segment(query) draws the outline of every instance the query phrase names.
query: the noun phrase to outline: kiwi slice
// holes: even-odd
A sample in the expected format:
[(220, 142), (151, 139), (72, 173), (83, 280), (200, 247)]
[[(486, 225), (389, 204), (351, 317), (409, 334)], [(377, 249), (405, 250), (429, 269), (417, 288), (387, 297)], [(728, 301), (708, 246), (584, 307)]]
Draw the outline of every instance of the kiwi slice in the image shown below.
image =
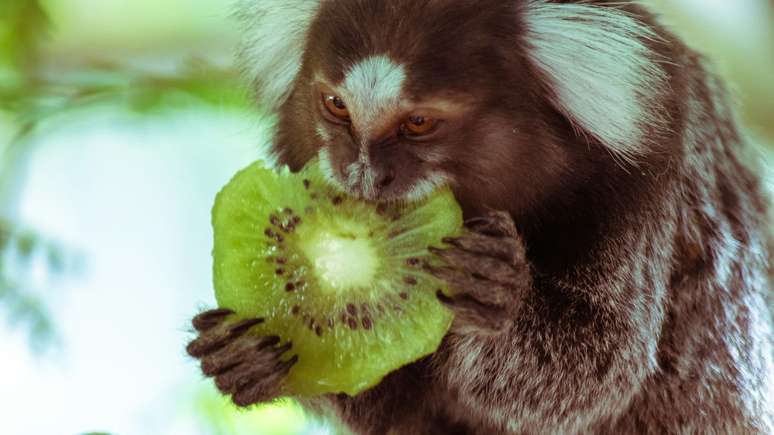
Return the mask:
[(214, 285), (218, 306), (236, 311), (237, 317), (261, 317), (266, 321), (250, 330), (261, 335), (274, 335), (292, 343), (292, 349), (284, 357), (298, 354), (298, 361), (289, 372), (284, 389), (288, 395), (305, 396), (342, 392), (354, 395), (378, 383), (384, 375), (436, 350), (452, 321), (452, 313), (437, 301), (436, 291), (447, 291), (445, 284), (416, 267), (428, 253), (427, 246), (440, 244), (442, 237), (459, 234), (462, 222), (461, 211), (451, 192), (443, 189), (420, 203), (404, 205), (370, 203), (349, 197), (328, 186), (316, 162), (295, 175), (286, 169), (277, 172), (257, 162), (238, 173), (218, 195), (213, 209), (214, 245)]

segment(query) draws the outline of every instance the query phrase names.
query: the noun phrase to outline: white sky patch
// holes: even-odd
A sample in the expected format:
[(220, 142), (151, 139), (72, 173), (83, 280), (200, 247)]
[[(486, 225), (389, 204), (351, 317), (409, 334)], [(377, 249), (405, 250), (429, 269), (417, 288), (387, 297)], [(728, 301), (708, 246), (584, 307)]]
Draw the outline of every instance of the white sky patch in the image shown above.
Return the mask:
[[(149, 118), (100, 107), (82, 114), (48, 122), (46, 131), (35, 139), (16, 215), (28, 225), (84, 255), (83, 272), (45, 289), (52, 297), (45, 297), (62, 343), (61, 354), (38, 360), (30, 354), (20, 331), (11, 331), (0, 321), (0, 353), (5, 376), (0, 376), (0, 407), (3, 418), (2, 434), (74, 434), (96, 431), (130, 435), (203, 433), (192, 410), (182, 409), (187, 399), (180, 391), (205, 382), (197, 363), (185, 355), (190, 318), (202, 308), (215, 306), (211, 274), (212, 231), (209, 218), (214, 196), (236, 171), (261, 156), (254, 147), (257, 137), (252, 116), (197, 109)], [(180, 426), (198, 428), (194, 431), (174, 432)]]

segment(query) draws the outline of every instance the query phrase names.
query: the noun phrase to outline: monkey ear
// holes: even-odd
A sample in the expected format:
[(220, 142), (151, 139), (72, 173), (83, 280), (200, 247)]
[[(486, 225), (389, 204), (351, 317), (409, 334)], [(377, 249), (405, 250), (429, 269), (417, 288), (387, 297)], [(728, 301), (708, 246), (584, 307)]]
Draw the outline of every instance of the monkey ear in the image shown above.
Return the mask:
[(659, 55), (649, 48), (648, 43), (660, 40), (659, 36), (650, 28), (630, 14), (611, 6), (596, 6), (584, 3), (549, 3), (543, 0), (530, 0), (525, 10), (526, 40), (529, 57), (540, 72), (553, 103), (580, 131), (597, 139), (615, 154), (629, 161), (635, 161), (637, 156), (647, 152), (648, 137), (663, 127), (667, 116), (662, 103), (664, 92), (668, 87), (665, 71), (660, 64)]
[(236, 7), (236, 16), (242, 24), (243, 39), (239, 49), (238, 57), (241, 70), (251, 80), (256, 97), (271, 111), (278, 109), (287, 99), (300, 68), (310, 26), (320, 6), (320, 2), (316, 0), (238, 0)]

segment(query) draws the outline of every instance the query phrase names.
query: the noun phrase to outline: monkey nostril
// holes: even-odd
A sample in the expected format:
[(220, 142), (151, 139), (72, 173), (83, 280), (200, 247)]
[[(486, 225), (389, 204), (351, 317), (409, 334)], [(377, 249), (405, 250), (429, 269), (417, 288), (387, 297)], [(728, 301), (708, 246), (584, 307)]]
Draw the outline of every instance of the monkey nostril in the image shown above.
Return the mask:
[(395, 179), (395, 175), (393, 171), (389, 171), (378, 180), (377, 185), (378, 189), (383, 189), (389, 186)]

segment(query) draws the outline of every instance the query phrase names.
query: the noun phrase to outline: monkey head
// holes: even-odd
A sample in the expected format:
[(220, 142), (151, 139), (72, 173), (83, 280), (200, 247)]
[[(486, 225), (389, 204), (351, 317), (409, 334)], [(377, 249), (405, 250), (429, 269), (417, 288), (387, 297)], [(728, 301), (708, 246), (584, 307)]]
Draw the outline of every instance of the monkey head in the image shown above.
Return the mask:
[(308, 160), (318, 157), (329, 181), (348, 193), (374, 201), (415, 201), (442, 185), (450, 185), (466, 210), (484, 207), (514, 211), (532, 209), (556, 192), (563, 191), (600, 158), (629, 162), (646, 153), (662, 122), (660, 90), (664, 87), (664, 75), (647, 44), (648, 30), (628, 16), (569, 4), (522, 0), (398, 0), (381, 3), (367, 0), (256, 2), (244, 8), (252, 33), (242, 49), (244, 66), (253, 79), (257, 95), (280, 116), (273, 150), (281, 162), (298, 171)]

